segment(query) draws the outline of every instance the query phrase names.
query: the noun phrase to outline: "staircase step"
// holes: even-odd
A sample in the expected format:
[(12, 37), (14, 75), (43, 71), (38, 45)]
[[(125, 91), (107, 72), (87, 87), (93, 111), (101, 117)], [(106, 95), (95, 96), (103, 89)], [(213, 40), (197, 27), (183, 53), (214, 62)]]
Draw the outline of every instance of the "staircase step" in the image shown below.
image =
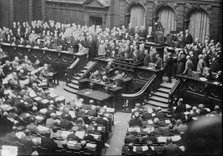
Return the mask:
[[(151, 109), (149, 108), (156, 109), (158, 107), (159, 107), (161, 106), (156, 106), (149, 104), (147, 104), (143, 106), (146, 107), (144, 108)], [(161, 109), (164, 111), (167, 111), (168, 109), (169, 108), (165, 108), (161, 107)]]
[(73, 82), (71, 83), (78, 85), (79, 84), (78, 80), (74, 79), (70, 81)]
[(68, 83), (67, 86), (77, 90), (79, 89), (79, 86), (75, 84), (72, 83)]
[(64, 90), (71, 93), (76, 94), (76, 93), (78, 90), (71, 88), (67, 86), (66, 87), (65, 85)]
[(84, 73), (88, 70), (85, 69), (80, 71), (82, 73)]
[(78, 73), (77, 75), (81, 77), (83, 76), (83, 73)]
[(166, 108), (168, 108), (168, 104), (160, 102), (159, 102), (152, 100), (148, 100), (147, 103), (149, 105), (159, 107), (168, 109)]
[(164, 93), (169, 93), (170, 91), (170, 89), (162, 88), (162, 87), (157, 90)]
[(170, 89), (174, 86), (175, 82), (169, 83), (163, 82), (165, 83), (161, 83), (160, 86), (166, 88)]
[(79, 80), (80, 78), (80, 76), (78, 75), (74, 77), (75, 80)]
[(168, 103), (168, 99), (167, 98), (163, 98), (156, 96), (153, 96), (149, 97), (150, 99), (156, 101), (166, 103)]
[(154, 92), (153, 95), (165, 98), (169, 98), (169, 97), (168, 93), (158, 92)]

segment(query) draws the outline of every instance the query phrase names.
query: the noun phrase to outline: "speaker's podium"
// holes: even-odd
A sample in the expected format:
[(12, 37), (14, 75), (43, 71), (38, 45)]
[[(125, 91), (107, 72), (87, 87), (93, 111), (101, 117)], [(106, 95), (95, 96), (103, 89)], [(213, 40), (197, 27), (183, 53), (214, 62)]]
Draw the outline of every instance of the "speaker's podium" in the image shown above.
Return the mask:
[(85, 89), (80, 90), (77, 92), (76, 93), (77, 95), (87, 101), (92, 100), (94, 100), (96, 105), (102, 106), (106, 105), (106, 106), (114, 108), (113, 104), (113, 100), (114, 96), (111, 94), (107, 93), (103, 91), (90, 89), (89, 88), (85, 88)]

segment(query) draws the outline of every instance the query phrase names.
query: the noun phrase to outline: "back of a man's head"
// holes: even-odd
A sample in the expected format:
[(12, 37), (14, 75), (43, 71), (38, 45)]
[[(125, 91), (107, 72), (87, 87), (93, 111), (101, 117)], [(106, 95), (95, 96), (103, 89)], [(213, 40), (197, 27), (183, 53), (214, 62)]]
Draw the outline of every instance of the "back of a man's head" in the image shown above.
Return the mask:
[(186, 150), (185, 152), (189, 154), (221, 154), (222, 150), (222, 121), (221, 117), (217, 116), (213, 117), (208, 117), (204, 116), (195, 121), (193, 121), (188, 128), (187, 132), (186, 130), (184, 137), (185, 136), (183, 140), (186, 148)]

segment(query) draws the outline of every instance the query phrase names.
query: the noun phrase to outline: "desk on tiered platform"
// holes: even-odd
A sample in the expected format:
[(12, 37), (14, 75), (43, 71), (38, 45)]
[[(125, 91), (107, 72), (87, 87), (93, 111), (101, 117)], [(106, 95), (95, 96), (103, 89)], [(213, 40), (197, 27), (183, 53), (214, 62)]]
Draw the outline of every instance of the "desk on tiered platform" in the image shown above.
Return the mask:
[(68, 66), (74, 62), (76, 58), (80, 58), (79, 66), (83, 67), (86, 63), (87, 61), (87, 57), (85, 54), (81, 55), (68, 51), (59, 51), (55, 49), (39, 48), (32, 47), (19, 45), (13, 45), (6, 43), (0, 43), (1, 47), (3, 50), (8, 56), (10, 61), (12, 61), (16, 55), (17, 56), (20, 58), (24, 58), (25, 55), (27, 55), (32, 62), (33, 62), (38, 59), (42, 63), (50, 63), (54, 69), (58, 72), (60, 78), (64, 78), (65, 70)]
[(111, 106), (109, 105), (113, 103), (113, 96), (112, 94), (108, 94), (103, 91), (88, 89), (87, 87), (86, 89), (78, 90), (80, 91), (76, 92), (77, 95), (83, 98), (88, 101), (92, 99), (96, 102), (97, 102), (98, 105), (102, 106), (106, 105), (110, 107), (113, 107), (114, 109), (114, 106)]
[(178, 75), (177, 78), (181, 80), (182, 84), (181, 82), (182, 87), (179, 88), (183, 89), (181, 91), (182, 95), (186, 97), (186, 94), (198, 97), (200, 100), (196, 98), (197, 102), (196, 100), (197, 104), (199, 101), (203, 103), (205, 102), (209, 103), (213, 105), (222, 102), (222, 98), (221, 94), (222, 84), (218, 82), (214, 81), (205, 80), (204, 78), (195, 77), (183, 75)]

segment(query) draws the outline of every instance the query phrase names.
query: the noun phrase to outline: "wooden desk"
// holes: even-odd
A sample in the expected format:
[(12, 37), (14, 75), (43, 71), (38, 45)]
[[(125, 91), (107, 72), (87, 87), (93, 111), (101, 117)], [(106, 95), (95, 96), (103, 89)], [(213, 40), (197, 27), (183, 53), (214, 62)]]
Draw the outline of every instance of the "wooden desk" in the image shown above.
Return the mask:
[(85, 78), (87, 79), (83, 79), (79, 80), (80, 86), (82, 86), (81, 89), (83, 86), (87, 86), (83, 84), (85, 84), (88, 83), (86, 84), (92, 83), (98, 86), (100, 86), (104, 88), (104, 87), (108, 87), (110, 91), (115, 92), (120, 92), (122, 89), (122, 87), (118, 86), (113, 87), (113, 84), (106, 84), (96, 81), (92, 80)]
[(60, 78), (64, 79), (64, 75), (66, 71), (65, 69), (77, 59), (75, 58), (80, 58), (79, 65), (82, 67), (86, 64), (87, 60), (87, 56), (86, 54), (80, 55), (67, 51), (59, 51), (55, 49), (51, 49), (41, 48), (30, 47), (19, 45), (13, 45), (6, 43), (0, 43), (1, 47), (3, 50), (8, 56), (10, 61), (14, 60), (14, 57), (17, 56), (20, 58), (24, 58), (25, 55), (27, 55), (32, 62), (33, 62), (38, 59), (42, 64), (45, 63), (50, 63), (55, 70), (59, 73)]
[[(215, 81), (203, 81), (199, 78), (190, 76), (182, 75), (177, 75), (177, 78), (181, 80), (181, 96), (183, 96), (187, 97), (186, 94), (187, 94), (198, 97), (201, 99), (196, 99), (196, 103), (209, 103), (213, 105), (215, 104), (213, 103), (219, 104), (217, 103), (222, 102), (222, 98), (221, 94), (222, 84), (217, 84), (213, 82)], [(194, 98), (190, 98), (191, 100)]]
[[(88, 89), (84, 89), (77, 91), (79, 92), (76, 92), (77, 95), (85, 99), (86, 101), (87, 99), (87, 102), (92, 99), (96, 101), (94, 102), (98, 102), (96, 103), (101, 106), (102, 105), (104, 105), (109, 104), (106, 106), (110, 107), (112, 106), (108, 106), (112, 104), (110, 103), (113, 103), (113, 96), (112, 94), (108, 94), (104, 92), (97, 90), (93, 90), (86, 88)], [(114, 106), (111, 107), (114, 108)]]

